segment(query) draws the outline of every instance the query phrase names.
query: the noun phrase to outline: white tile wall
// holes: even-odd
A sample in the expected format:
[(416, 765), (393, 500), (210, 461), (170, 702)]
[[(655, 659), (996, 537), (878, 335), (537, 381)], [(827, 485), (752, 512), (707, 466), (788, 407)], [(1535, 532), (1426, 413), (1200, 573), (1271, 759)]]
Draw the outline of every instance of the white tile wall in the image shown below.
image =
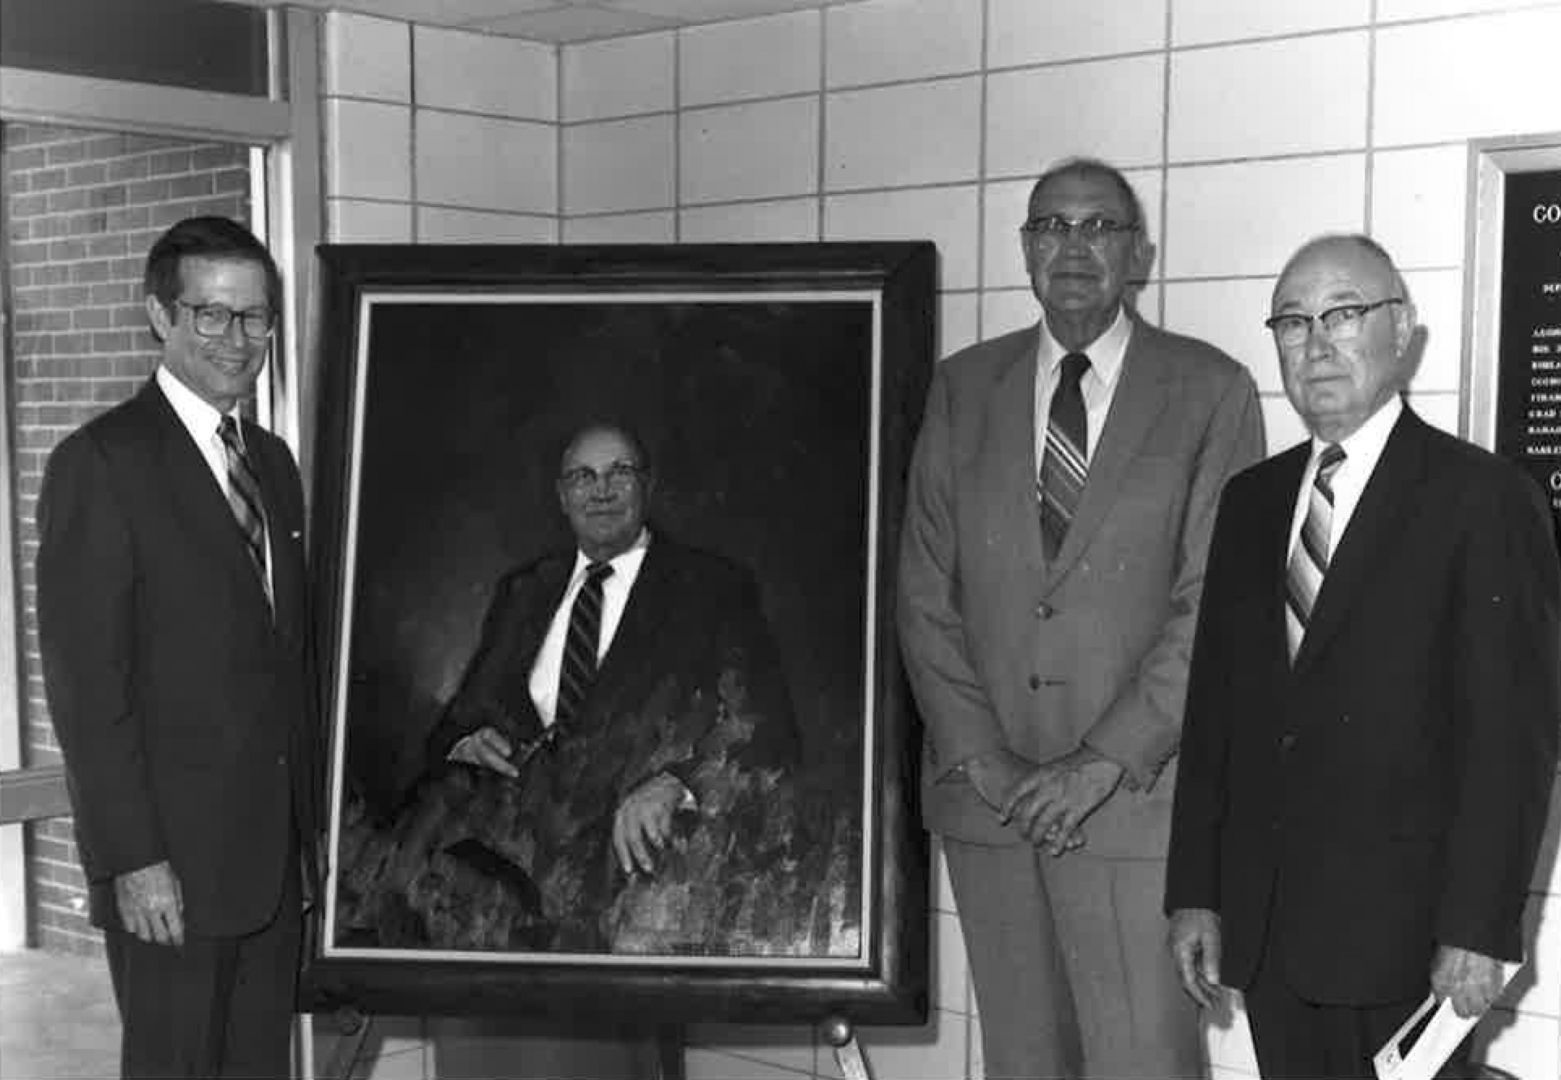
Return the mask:
[(681, 231), (680, 239), (686, 242), (801, 242), (819, 240), (820, 200), (810, 197), (798, 199), (724, 204), (684, 208), (680, 213)]
[(1166, 224), (1162, 234), (1161, 261), (1166, 277), (1273, 275), (1303, 241), (1320, 232), (1361, 230), (1364, 223), (1365, 187), (1365, 155), (1350, 154), (1323, 157), (1172, 168), (1168, 173)]
[(971, 289), (977, 287), (978, 189), (974, 184), (957, 186), (830, 196), (824, 200), (824, 240), (907, 239), (932, 239), (938, 244), (940, 289)]
[(832, 88), (975, 72), (981, 67), (981, 5), (965, 0), (865, 0), (826, 10), (825, 70), (828, 85)]
[(563, 242), (568, 243), (669, 243), (675, 240), (675, 216), (672, 211), (655, 211), (643, 213), (566, 218), (563, 224)]
[(555, 217), (498, 213), (450, 208), (424, 206), (417, 210), (417, 240), (423, 243), (557, 243), (559, 237), (558, 222)]
[(1425, 148), (1380, 151), (1372, 156), (1371, 232), (1392, 254), (1401, 268), (1448, 266), (1461, 264), (1465, 238), (1464, 218), (1468, 153), (1463, 143)]
[[(1169, 156), (1174, 162), (1303, 153), (1365, 147), (1368, 35), (1364, 30), (1302, 38), (1186, 51), (1174, 55), (1171, 66)], [(1303, 85), (1307, 93), (1295, 93)]]
[(772, 17), (708, 25), (684, 31), (680, 42), (679, 65), (680, 104), (683, 108), (755, 98), (817, 91), (821, 77), (821, 13), (800, 12)]
[(986, 170), (989, 177), (1035, 177), (1046, 163), (1068, 156), (1086, 155), (1104, 158), (1124, 168), (1160, 161), (1165, 120), (1164, 55), (1132, 57), (998, 73), (988, 79)]
[(1556, 93), (1556, 43), (1561, 40), (1561, 4), (1529, 11), (1386, 28), (1378, 31), (1376, 65), (1375, 144), (1385, 146), (1459, 139), (1505, 133), (1539, 132), (1561, 129), (1561, 93)]
[(557, 139), (554, 125), (419, 108), (416, 115), (416, 180), (419, 201), (477, 209), (504, 210), (546, 214), (557, 208)]
[(1176, 46), (1291, 34), (1365, 24), (1370, 20), (1371, 0), (1310, 0), (1306, 3), (1262, 2), (1242, 3), (1231, 0), (1172, 0), (1172, 40)]
[(818, 190), (818, 101), (811, 96), (684, 111), (679, 129), (680, 191), (682, 201), (692, 203), (765, 198), (810, 194)]
[(1114, 0), (1110, 3), (1076, 3), (1069, 5), (1068, 18), (1058, 19), (1058, 7), (1029, 0), (989, 0), (989, 18), (987, 36), (987, 65), (996, 68), (1154, 50), (1165, 46), (1167, 0)]
[(562, 52), (563, 105), (561, 111), (564, 122), (617, 117), (673, 109), (675, 102), (674, 53), (676, 39), (672, 33), (654, 33), (584, 43)]
[(956, 182), (974, 179), (979, 165), (981, 90), (979, 78), (962, 78), (830, 94), (826, 110), (825, 190), (841, 190)]
[(411, 110), (403, 106), (343, 99), (328, 99), (326, 105), (326, 134), (327, 194), (333, 196), (405, 200), (410, 197), (411, 185), (410, 151), (411, 141)]
[(328, 199), (327, 204), (328, 240), (338, 243), (406, 243), (412, 240), (412, 206), (403, 202), (371, 202), (348, 199)]
[[(1412, 401), (1434, 424), (1457, 428), (1466, 137), (1561, 129), (1561, 98), (1552, 85), (1561, 11), (1559, 0), (1310, 0), (1307, 4), (1226, 0), (867, 0), (863, 2), (555, 50), (445, 30), (413, 29), (394, 20), (332, 14), (325, 37), (328, 228), (332, 240), (706, 242), (927, 235), (940, 244), (939, 348), (944, 354), (1036, 319), (1015, 236), (1031, 180), (1044, 165), (1066, 154), (1096, 154), (1130, 167), (1162, 254), (1139, 310), (1214, 342), (1248, 365), (1259, 381), (1270, 448), (1282, 451), (1305, 434), (1280, 390), (1272, 345), (1261, 325), (1273, 276), (1296, 245), (1317, 232), (1371, 227), (1403, 263), (1431, 335)], [(980, 1033), (942, 860), (934, 861), (935, 1014), (924, 1029), (863, 1031), (860, 1039), (880, 1079), (981, 1076)], [(1561, 955), (1561, 865), (1553, 858), (1536, 870), (1534, 984), (1488, 1027), (1489, 1060), (1528, 1078), (1561, 1076), (1561, 984), (1549, 957)], [(831, 1052), (806, 1027), (702, 1032), (689, 1056), (689, 1075), (714, 1078), (838, 1076)], [(1215, 1077), (1253, 1075), (1244, 1027), (1210, 1036)], [(370, 1075), (428, 1077), (438, 1054), (398, 1045), (371, 1064)], [(1561, 810), (1552, 814), (1547, 851), (1560, 844)], [(1364, 33), (1376, 8), (1375, 53)], [(436, 1043), (456, 1036), (428, 1024)]]
[(517, 39), (430, 27), (418, 26), (414, 37), (415, 93), (419, 106), (481, 113), (518, 119), (551, 121), (557, 118), (557, 62), (555, 52), (546, 46)]
[(668, 114), (648, 117), (566, 126), (562, 132), (564, 189), (562, 201), (565, 214), (580, 214), (668, 207), (673, 203), (675, 159), (674, 118)]
[(408, 104), (411, 91), (411, 31), (405, 22), (343, 12), (331, 12), (326, 16), (323, 67), (324, 93), (328, 95), (369, 98)]

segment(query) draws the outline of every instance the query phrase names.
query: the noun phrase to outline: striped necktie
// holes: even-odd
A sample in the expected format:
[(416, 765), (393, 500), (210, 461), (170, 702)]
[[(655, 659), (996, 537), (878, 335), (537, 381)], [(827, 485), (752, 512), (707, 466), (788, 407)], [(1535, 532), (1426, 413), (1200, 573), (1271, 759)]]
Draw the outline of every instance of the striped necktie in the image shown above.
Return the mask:
[(1083, 353), (1068, 353), (1062, 360), (1059, 379), (1051, 400), (1043, 456), (1037, 482), (1043, 548), (1048, 561), (1056, 558), (1075, 512), (1087, 477), (1087, 436), (1086, 415), (1080, 382), (1091, 361)]
[(223, 415), (219, 427), (219, 435), (224, 447), (228, 480), (228, 503), (245, 542), (247, 550), (269, 604), (272, 600), (266, 568), (266, 528), (264, 504), (258, 479), (240, 440), (237, 424), (231, 415)]
[(614, 572), (610, 563), (598, 562), (588, 565), (586, 577), (576, 596), (572, 607), (561, 667), (559, 685), (554, 717), (554, 730), (559, 731), (572, 721), (597, 673), (603, 601), (603, 581)]
[(1310, 490), (1306, 516), (1287, 568), (1286, 626), (1290, 657), (1293, 661), (1304, 637), (1331, 554), (1330, 546), (1334, 497), (1331, 480), (1345, 458), (1345, 452), (1337, 444), (1328, 444), (1320, 454), (1314, 481)]

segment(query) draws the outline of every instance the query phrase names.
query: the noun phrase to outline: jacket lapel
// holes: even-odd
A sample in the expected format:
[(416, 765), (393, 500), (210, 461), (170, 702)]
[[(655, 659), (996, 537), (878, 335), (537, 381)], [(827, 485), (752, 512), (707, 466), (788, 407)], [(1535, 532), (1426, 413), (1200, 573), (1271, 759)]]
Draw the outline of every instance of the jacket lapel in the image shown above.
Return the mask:
[(596, 679), (587, 693), (586, 712), (590, 712), (589, 703), (610, 698), (617, 688), (633, 677), (636, 665), (655, 655), (659, 626), (668, 612), (674, 610), (677, 600), (669, 541), (653, 538)]
[(1256, 550), (1267, 572), (1264, 579), (1270, 583), (1263, 610), (1270, 615), (1266, 649), (1284, 672), (1292, 671), (1286, 626), (1286, 615), (1289, 536), (1297, 496), (1311, 452), (1311, 443), (1308, 439), (1275, 458), (1276, 477), (1268, 492), (1268, 501), (1258, 512), (1254, 522), (1255, 533), (1259, 537)]
[(166, 487), (177, 514), (191, 532), (200, 537), (199, 549), (217, 562), (223, 573), (239, 576), (243, 584), (240, 592), (261, 607), (255, 613), (256, 618), (266, 616), (264, 595), (232, 513), (208, 465), (182, 422), (153, 379), (148, 381), (141, 395), (159, 431)]
[(1113, 506), (1124, 479), (1143, 442), (1168, 402), (1164, 384), (1172, 375), (1167, 365), (1154, 362), (1147, 354), (1149, 350), (1146, 340), (1155, 332), (1135, 317), (1131, 336), (1115, 392), (1094, 453), (1080, 502), (1048, 577), (1053, 583), (1060, 579), (1079, 558)]
[(1017, 338), (990, 395), (987, 438), (970, 473), (973, 491), (990, 505), (980, 519), (990, 524), (992, 545), (1022, 554), (1026, 575), (1038, 576), (1043, 569), (1037, 486), (1039, 464), (1036, 458), (1035, 396), (1039, 335), (1039, 322), (1032, 333)]
[(1373, 566), (1399, 548), (1393, 536), (1407, 526), (1406, 508), (1424, 475), (1423, 445), (1425, 425), (1406, 405), (1388, 440), (1363, 493), (1330, 559), (1295, 666), (1298, 672), (1316, 657), (1345, 623), (1349, 611), (1369, 582)]

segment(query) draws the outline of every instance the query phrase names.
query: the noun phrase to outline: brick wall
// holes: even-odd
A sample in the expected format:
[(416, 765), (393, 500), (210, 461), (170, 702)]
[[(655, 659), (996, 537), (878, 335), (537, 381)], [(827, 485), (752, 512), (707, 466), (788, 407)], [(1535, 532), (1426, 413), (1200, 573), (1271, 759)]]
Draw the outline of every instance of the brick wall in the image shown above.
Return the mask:
[[(21, 606), (18, 616), (23, 692), (23, 760), (26, 765), (52, 764), (61, 760), (44, 699), (36, 633), (34, 559), (36, 552), (35, 505), (47, 453), (62, 437), (89, 418), (133, 394), (154, 368), (160, 352), (147, 326), (140, 287), (145, 253), (165, 227), (190, 214), (215, 213), (246, 221), (249, 217), (249, 149), (243, 146), (25, 124), (6, 124), (0, 132), (0, 188), (4, 194), (12, 321), (14, 484)], [(96, 951), (100, 945), (84, 914), (85, 891), (68, 818), (35, 823), (28, 834), (29, 920), (33, 945), (61, 951)]]

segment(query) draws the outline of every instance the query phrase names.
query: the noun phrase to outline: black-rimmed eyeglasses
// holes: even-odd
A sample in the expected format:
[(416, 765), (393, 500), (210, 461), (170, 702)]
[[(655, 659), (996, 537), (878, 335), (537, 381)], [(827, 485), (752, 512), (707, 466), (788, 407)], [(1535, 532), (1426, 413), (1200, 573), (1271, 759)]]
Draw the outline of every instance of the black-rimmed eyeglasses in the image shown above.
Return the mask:
[(1280, 345), (1290, 347), (1302, 345), (1308, 340), (1314, 323), (1321, 327), (1323, 333), (1330, 342), (1352, 339), (1360, 333), (1366, 318), (1372, 311), (1385, 306), (1405, 302), (1401, 297), (1388, 297), (1373, 302), (1336, 305), (1316, 314), (1289, 312), (1274, 315), (1264, 321)]
[(223, 304), (192, 304), (182, 300), (175, 300), (176, 305), (190, 311), (194, 332), (202, 337), (217, 338), (225, 336), (231, 324), (238, 319), (243, 337), (253, 341), (265, 340), (272, 332), (276, 322), (276, 314), (268, 308), (252, 308), (237, 312)]
[(1140, 227), (1138, 222), (1124, 222), (1098, 215), (1080, 219), (1069, 218), (1062, 215), (1053, 214), (1029, 218), (1021, 227), (1021, 232), (1038, 241), (1061, 242), (1066, 239), (1075, 236), (1093, 245), (1102, 245), (1115, 235), (1136, 232)]
[(569, 493), (578, 494), (592, 490), (600, 483), (604, 483), (609, 491), (616, 493), (626, 491), (641, 478), (645, 470), (640, 466), (627, 463), (616, 463), (601, 471), (585, 466), (580, 466), (563, 472), (558, 480)]

